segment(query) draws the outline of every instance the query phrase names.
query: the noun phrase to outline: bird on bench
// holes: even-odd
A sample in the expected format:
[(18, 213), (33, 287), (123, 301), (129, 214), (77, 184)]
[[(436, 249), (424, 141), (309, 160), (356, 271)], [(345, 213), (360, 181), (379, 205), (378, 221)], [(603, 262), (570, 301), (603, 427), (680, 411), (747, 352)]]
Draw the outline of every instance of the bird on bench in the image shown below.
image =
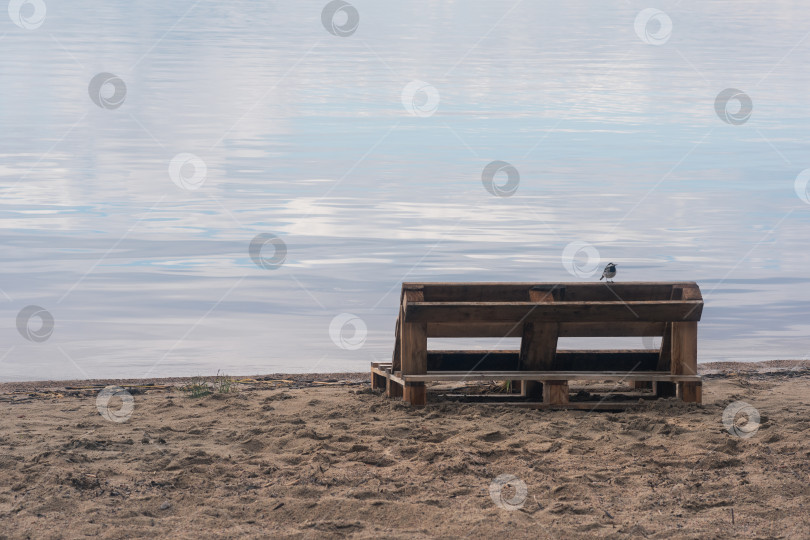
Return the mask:
[(612, 283), (612, 278), (614, 278), (616, 274), (616, 264), (609, 262), (606, 266), (601, 277), (600, 276), (600, 280), (607, 278), (605, 282)]

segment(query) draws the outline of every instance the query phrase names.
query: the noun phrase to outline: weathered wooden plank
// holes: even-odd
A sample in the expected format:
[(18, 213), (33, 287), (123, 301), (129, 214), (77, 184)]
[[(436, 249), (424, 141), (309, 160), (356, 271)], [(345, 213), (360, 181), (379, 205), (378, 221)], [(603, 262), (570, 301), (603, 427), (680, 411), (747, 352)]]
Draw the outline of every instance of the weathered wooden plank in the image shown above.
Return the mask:
[[(700, 288), (696, 285), (693, 287), (685, 287), (681, 288), (681, 299), (686, 300), (698, 300), (703, 303), (703, 296), (700, 292)], [(685, 320), (691, 320), (691, 313), (687, 313), (686, 317), (682, 318)], [(703, 309), (702, 305), (700, 308), (694, 308), (697, 309)]]
[(427, 341), (425, 323), (406, 323), (403, 325), (402, 340), (401, 369), (403, 373), (410, 374), (415, 374), (424, 373), (427, 369)]
[(403, 385), (398, 382), (390, 376), (386, 378), (386, 396), (390, 398), (401, 398), (403, 394)]
[[(674, 373), (690, 375), (697, 373), (697, 322), (692, 321), (688, 322), (674, 322), (670, 324), (671, 329), (670, 336), (670, 369)], [(695, 287), (674, 287), (672, 291), (673, 299), (696, 301), (703, 301), (699, 288)]]
[[(408, 374), (412, 375), (425, 374), (427, 370), (427, 324), (423, 322), (408, 322), (406, 317), (401, 324), (402, 331), (401, 336), (401, 365), (403, 377)], [(426, 401), (426, 390), (423, 382), (406, 381), (403, 388), (403, 401), (414, 407), (424, 406)], [(417, 286), (403, 288), (403, 297), (402, 301), (403, 313), (407, 311), (412, 302), (423, 302), (424, 294), (422, 288)]]
[(572, 288), (567, 295), (567, 301), (643, 301), (666, 300), (670, 295), (672, 284), (668, 283), (639, 284), (635, 283), (611, 283), (607, 284), (603, 282), (598, 284), (594, 283), (589, 286)]
[(546, 303), (524, 302), (489, 302), (485, 303), (465, 302), (408, 302), (405, 307), (405, 323), (458, 322), (584, 322), (627, 321), (699, 321), (702, 311), (702, 301), (667, 301), (600, 302), (567, 302)]
[(426, 403), (426, 388), (424, 382), (405, 382), (403, 394), (403, 401), (414, 407), (423, 407)]
[(556, 380), (605, 380), (622, 381), (645, 380), (672, 382), (682, 381), (695, 382), (702, 380), (696, 375), (673, 375), (667, 372), (649, 371), (636, 371), (630, 372), (604, 371), (587, 372), (565, 371), (499, 371), (465, 372), (446, 371), (444, 372), (431, 371), (421, 375), (402, 375), (403, 380), (414, 382), (484, 380), (537, 380), (541, 381)]
[(376, 374), (384, 378), (388, 377), (388, 372), (390, 371), (391, 363), (380, 363), (372, 362), (371, 367), (371, 372)]
[(424, 296), (423, 291), (421, 286), (416, 284), (412, 284), (407, 286), (403, 285), (401, 294), (399, 314), (396, 322), (395, 329), (396, 337), (393, 358), (393, 371), (398, 371), (402, 369), (402, 341), (403, 329), (402, 325), (404, 320), (404, 312), (407, 301), (424, 301)]
[(567, 381), (547, 380), (543, 384), (543, 401), (545, 404), (556, 405), (563, 405), (569, 403), (569, 387)]
[(401, 378), (402, 373), (400, 372), (395, 372), (387, 371), (387, 377), (397, 383), (401, 385), (404, 385), (405, 380)]
[[(645, 321), (612, 321), (608, 322), (560, 322), (559, 337), (625, 337), (658, 336), (663, 335), (665, 323)], [(473, 322), (459, 323), (432, 322), (428, 324), (428, 338), (443, 338), (522, 337), (522, 324), (510, 323)]]
[(681, 400), (685, 402), (702, 403), (702, 382), (678, 382), (678, 394)]
[(372, 367), (370, 377), (371, 375), (371, 386), (372, 390), (384, 389), (386, 385), (386, 378), (382, 376)]
[[(517, 282), (511, 281), (501, 282), (495, 281), (473, 282), (423, 282), (403, 282), (402, 289), (412, 289), (416, 287), (421, 288), (425, 290), (431, 287), (437, 287), (448, 288), (474, 286), (499, 287), (518, 287), (529, 288), (538, 286), (541, 287), (558, 287), (562, 285), (566, 286), (587, 287), (603, 287), (605, 282), (538, 282), (534, 281), (528, 282)], [(651, 285), (662, 285), (688, 287), (696, 287), (697, 283), (693, 281), (674, 281), (670, 282), (654, 281), (629, 281), (615, 283), (616, 287), (628, 286)]]
[(673, 322), (671, 336), (672, 341), (671, 346), (672, 355), (671, 362), (671, 373), (677, 375), (685, 374), (688, 375), (693, 375), (697, 373), (697, 321), (690, 321), (688, 322)]
[(702, 301), (703, 299), (700, 289), (696, 283), (692, 283), (687, 285), (676, 285), (672, 288), (680, 288), (682, 292), (680, 299), (687, 300), (698, 300)]
[[(427, 324), (419, 321), (409, 322), (404, 318), (400, 325), (400, 343), (401, 369), (403, 373), (412, 374), (422, 374), (427, 370)], [(424, 297), (422, 290), (403, 290), (403, 312), (407, 312), (412, 303), (420, 303)]]
[[(559, 335), (559, 322), (542, 322), (524, 322), (520, 353), (519, 369), (527, 371), (546, 371), (552, 369)], [(554, 295), (556, 291), (552, 288), (547, 289), (532, 288), (529, 292), (529, 302), (554, 304), (555, 300)], [(526, 380), (521, 386), (521, 392), (523, 396), (539, 395), (541, 390), (540, 383)]]
[(574, 402), (570, 401), (564, 404), (552, 404), (537, 402), (512, 402), (502, 403), (502, 405), (511, 407), (533, 409), (559, 409), (593, 411), (620, 411), (635, 406), (639, 406), (639, 400), (633, 401), (590, 401)]
[(668, 299), (673, 286), (698, 288), (696, 282), (633, 282), (613, 283), (608, 286), (603, 282), (587, 283), (491, 282), (453, 283), (405, 283), (402, 287), (421, 286), (425, 292), (427, 301), (445, 302), (450, 301), (522, 301), (527, 298), (529, 290), (533, 287), (566, 287), (565, 299), (576, 301), (584, 299), (614, 301), (618, 297), (625, 301)]

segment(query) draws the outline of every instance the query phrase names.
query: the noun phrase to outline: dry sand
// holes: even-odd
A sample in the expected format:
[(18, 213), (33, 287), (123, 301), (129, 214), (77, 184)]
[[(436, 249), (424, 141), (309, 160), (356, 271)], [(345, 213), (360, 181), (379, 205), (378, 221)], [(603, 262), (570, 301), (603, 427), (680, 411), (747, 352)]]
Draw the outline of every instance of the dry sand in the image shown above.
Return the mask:
[[(76, 389), (77, 383), (32, 383), (0, 385), (0, 538), (154, 537), (431, 538), (485, 537), (524, 538), (810, 538), (810, 365), (768, 363), (757, 365), (704, 365), (704, 406), (686, 405), (670, 400), (643, 404), (624, 412), (542, 411), (436, 400), (416, 411), (370, 392), (366, 375), (300, 376), (289, 382), (260, 381), (240, 386), (239, 392), (192, 399), (176, 388), (134, 389), (134, 411), (123, 424), (104, 419), (96, 408), (97, 389)], [(750, 439), (731, 435), (720, 420), (727, 404), (740, 400), (751, 404), (760, 414), (760, 427)], [(503, 474), (516, 477), (498, 493), (494, 480)]]

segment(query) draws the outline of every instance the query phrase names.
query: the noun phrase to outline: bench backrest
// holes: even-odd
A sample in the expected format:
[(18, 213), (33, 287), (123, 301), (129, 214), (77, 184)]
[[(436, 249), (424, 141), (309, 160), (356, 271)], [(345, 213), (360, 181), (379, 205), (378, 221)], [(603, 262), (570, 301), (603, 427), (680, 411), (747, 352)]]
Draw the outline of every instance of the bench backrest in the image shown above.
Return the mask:
[(521, 337), (524, 322), (559, 322), (559, 337), (654, 336), (664, 334), (666, 323), (701, 320), (703, 301), (698, 285), (693, 282), (638, 282), (610, 284), (600, 283), (527, 283), (403, 283), (401, 301), (405, 321), (427, 323), (427, 337)]

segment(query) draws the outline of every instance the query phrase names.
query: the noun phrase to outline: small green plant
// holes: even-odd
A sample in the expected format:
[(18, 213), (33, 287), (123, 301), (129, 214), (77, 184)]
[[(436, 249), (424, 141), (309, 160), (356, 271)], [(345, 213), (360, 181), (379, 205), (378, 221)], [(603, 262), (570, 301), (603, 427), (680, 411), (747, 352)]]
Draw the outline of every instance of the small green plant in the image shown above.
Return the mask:
[(207, 382), (203, 378), (198, 376), (191, 379), (190, 383), (183, 387), (181, 389), (188, 394), (189, 397), (194, 398), (204, 397), (212, 392)]
[(236, 390), (235, 384), (236, 380), (224, 373), (220, 373), (220, 371), (218, 371), (213, 384), (215, 391), (219, 393), (229, 393), (237, 391)]
[(213, 381), (209, 383), (206, 379), (200, 376), (192, 378), (190, 382), (180, 389), (187, 393), (188, 397), (195, 398), (203, 397), (213, 393), (223, 394), (232, 393), (237, 391), (236, 380), (224, 373), (218, 371)]
[(496, 392), (503, 393), (512, 393), (513, 389), (511, 380), (506, 381), (501, 381), (496, 384)]

